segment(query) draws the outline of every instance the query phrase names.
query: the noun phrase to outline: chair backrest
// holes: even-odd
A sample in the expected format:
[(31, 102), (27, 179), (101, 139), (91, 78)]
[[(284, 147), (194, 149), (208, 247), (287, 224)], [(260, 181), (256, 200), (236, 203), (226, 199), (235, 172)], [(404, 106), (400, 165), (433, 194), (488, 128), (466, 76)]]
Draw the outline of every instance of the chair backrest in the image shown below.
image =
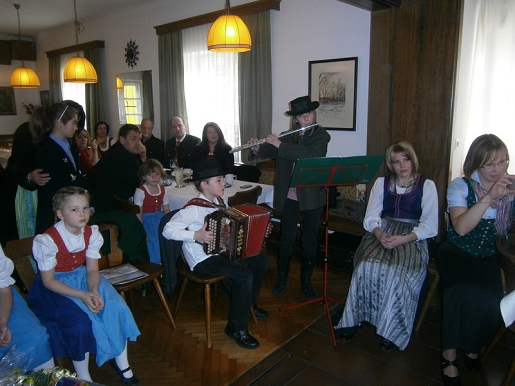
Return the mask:
[(119, 196), (115, 194), (114, 196), (113, 196), (116, 202), (117, 208), (122, 211), (137, 214), (141, 213), (140, 212), (140, 207), (137, 205), (128, 200), (120, 198)]
[(228, 205), (232, 207), (232, 206), (250, 203), (257, 204), (258, 197), (259, 197), (262, 191), (262, 187), (258, 185), (251, 189), (239, 192), (228, 198)]
[(515, 290), (515, 232), (511, 230), (508, 236), (508, 240), (501, 238), (497, 238), (497, 247), (499, 254), (499, 262), (503, 272), (505, 281), (505, 290), (507, 294)]
[(4, 249), (5, 255), (13, 261), (16, 272), (24, 287), (24, 292), (28, 291), (35, 277), (36, 273), (32, 265), (32, 244), (34, 236), (31, 237), (9, 241)]
[(113, 224), (101, 223), (99, 225), (99, 229), (104, 239), (104, 243), (100, 251), (102, 257), (99, 263), (99, 269), (101, 270), (107, 268), (114, 267), (123, 264), (123, 252), (118, 246), (118, 226)]

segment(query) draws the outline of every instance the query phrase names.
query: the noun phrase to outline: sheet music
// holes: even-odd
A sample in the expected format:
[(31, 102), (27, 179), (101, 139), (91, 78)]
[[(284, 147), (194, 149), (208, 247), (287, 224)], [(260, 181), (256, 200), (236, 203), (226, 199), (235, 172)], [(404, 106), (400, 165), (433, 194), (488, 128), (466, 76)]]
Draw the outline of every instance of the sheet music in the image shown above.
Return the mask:
[(138, 279), (149, 276), (147, 274), (139, 270), (132, 265), (128, 263), (122, 265), (100, 271), (100, 274), (112, 284), (114, 285), (125, 284)]

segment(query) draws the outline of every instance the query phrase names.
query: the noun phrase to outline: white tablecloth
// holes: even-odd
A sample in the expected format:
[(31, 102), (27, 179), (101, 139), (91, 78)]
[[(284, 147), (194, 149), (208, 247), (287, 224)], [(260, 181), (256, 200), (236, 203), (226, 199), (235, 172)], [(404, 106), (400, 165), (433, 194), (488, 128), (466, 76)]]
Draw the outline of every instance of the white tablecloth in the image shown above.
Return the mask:
[[(240, 191), (251, 189), (257, 185), (262, 186), (262, 191), (257, 202), (259, 204), (265, 203), (271, 207), (273, 206), (273, 191), (274, 189), (272, 185), (260, 184), (239, 180), (235, 180), (232, 186), (225, 188), (223, 199), (227, 205), (227, 198)], [(167, 193), (170, 197), (170, 210), (180, 209), (191, 199), (198, 196), (199, 193), (192, 182), (187, 182), (184, 187), (177, 188), (175, 185), (175, 180), (172, 185), (165, 187)], [(241, 186), (246, 184), (251, 185), (249, 188), (241, 188)]]

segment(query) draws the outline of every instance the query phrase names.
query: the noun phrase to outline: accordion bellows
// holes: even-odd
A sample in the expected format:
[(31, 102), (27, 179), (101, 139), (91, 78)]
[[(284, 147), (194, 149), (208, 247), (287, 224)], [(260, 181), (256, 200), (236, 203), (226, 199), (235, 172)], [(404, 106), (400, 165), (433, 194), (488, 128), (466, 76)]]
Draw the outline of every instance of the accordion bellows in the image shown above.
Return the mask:
[(257, 255), (262, 251), (265, 240), (271, 232), (271, 215), (270, 211), (258, 205), (250, 204), (243, 204), (216, 211), (206, 216), (207, 230), (213, 230), (215, 238), (211, 243), (204, 243), (204, 251), (208, 254), (218, 254), (225, 253), (230, 260), (240, 260), (246, 257)]

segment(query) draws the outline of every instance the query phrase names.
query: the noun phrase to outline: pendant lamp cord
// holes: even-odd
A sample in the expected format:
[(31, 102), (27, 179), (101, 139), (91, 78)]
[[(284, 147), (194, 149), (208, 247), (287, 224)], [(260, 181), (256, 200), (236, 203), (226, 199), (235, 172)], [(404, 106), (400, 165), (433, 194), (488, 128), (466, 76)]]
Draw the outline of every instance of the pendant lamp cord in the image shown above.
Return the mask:
[(75, 34), (76, 40), (77, 56), (79, 56), (79, 44), (78, 37), (79, 33), (84, 31), (85, 29), (84, 25), (79, 22), (78, 21), (77, 13), (76, 0), (74, 0), (74, 6), (75, 26)]
[(225, 4), (225, 8), (224, 13), (225, 15), (229, 15), (230, 4), (230, 0), (226, 0)]
[[(21, 46), (21, 25), (19, 12), (20, 6), (19, 4), (13, 4), (17, 11), (18, 23), (19, 37), (19, 41), (18, 48), (22, 47)], [(24, 67), (24, 61), (22, 58), (22, 67)]]

